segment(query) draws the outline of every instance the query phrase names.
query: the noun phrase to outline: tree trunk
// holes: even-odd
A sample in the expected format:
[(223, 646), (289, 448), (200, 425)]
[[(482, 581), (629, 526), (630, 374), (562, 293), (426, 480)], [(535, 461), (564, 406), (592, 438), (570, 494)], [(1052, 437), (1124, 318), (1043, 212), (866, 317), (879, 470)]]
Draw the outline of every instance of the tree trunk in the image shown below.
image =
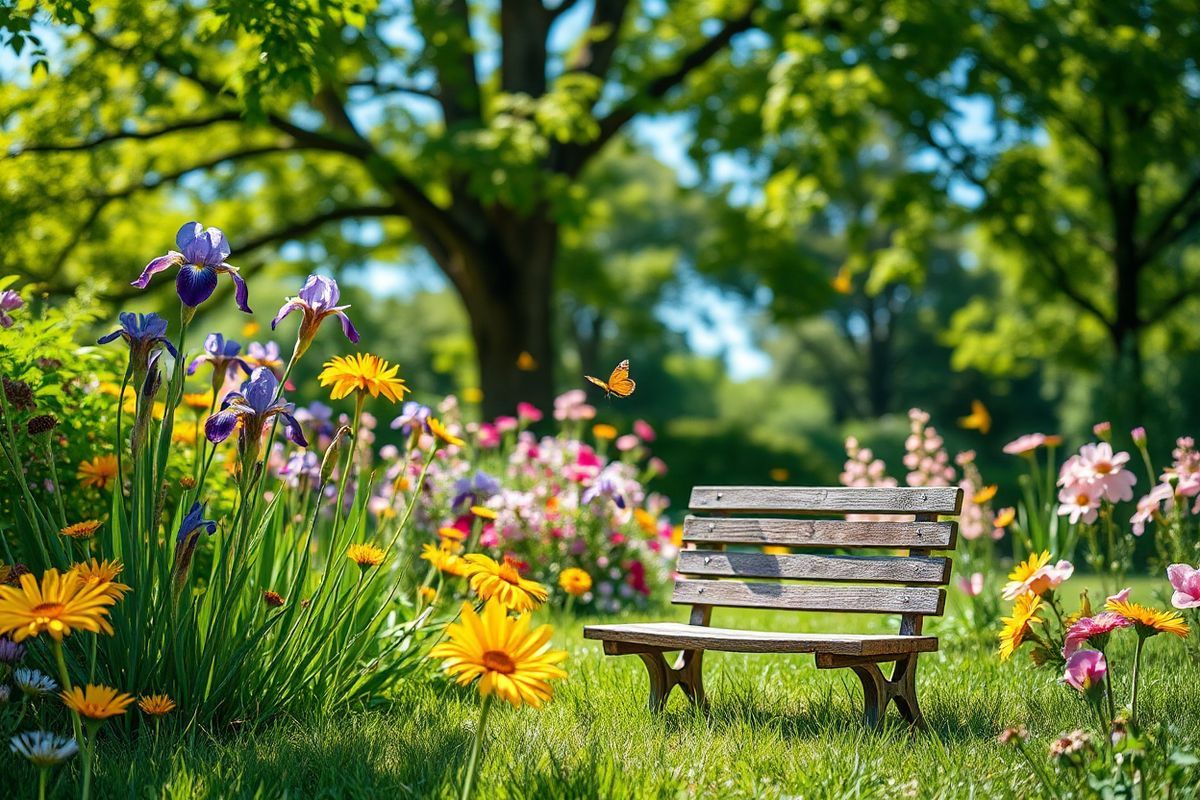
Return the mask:
[(1127, 419), (1140, 420), (1144, 404), (1144, 382), (1140, 336), (1143, 325), (1140, 309), (1140, 277), (1141, 267), (1135, 237), (1136, 225), (1140, 207), (1136, 186), (1128, 186), (1114, 193), (1114, 221), (1115, 313), (1110, 331), (1115, 351), (1116, 375), (1121, 391), (1117, 394), (1121, 402), (1118, 412)]

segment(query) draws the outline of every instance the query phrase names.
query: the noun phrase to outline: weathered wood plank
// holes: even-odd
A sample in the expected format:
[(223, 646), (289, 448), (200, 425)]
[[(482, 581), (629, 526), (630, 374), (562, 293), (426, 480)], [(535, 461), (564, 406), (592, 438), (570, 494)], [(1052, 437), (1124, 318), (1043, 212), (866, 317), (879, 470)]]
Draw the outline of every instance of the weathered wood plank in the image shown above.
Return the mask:
[(932, 636), (870, 635), (769, 632), (707, 627), (665, 622), (661, 623), (635, 623), (587, 626), (584, 630), (585, 638), (603, 641), (606, 654), (626, 654), (657, 650), (708, 650), (749, 653), (822, 653), (854, 658), (882, 656), (934, 651), (938, 646), (938, 639)]
[(750, 583), (738, 581), (693, 579), (676, 581), (671, 602), (678, 604), (703, 604), (717, 606), (766, 608), (794, 610), (939, 615), (943, 612), (945, 592), (941, 589), (925, 587), (892, 587)]
[(960, 513), (963, 497), (962, 490), (957, 487), (860, 487), (700, 486), (693, 489), (689, 507), (695, 511), (739, 513), (774, 512), (831, 514), (904, 514), (927, 513), (954, 515)]
[(944, 585), (949, 582), (951, 559), (939, 557), (877, 557), (795, 554), (775, 555), (759, 552), (740, 552), (697, 550), (684, 550), (679, 553), (676, 570), (681, 574), (730, 577), (773, 578), (821, 581)]
[(954, 549), (957, 538), (957, 522), (916, 522), (824, 520), (801, 520), (774, 518), (733, 518), (701, 517), (689, 515), (684, 520), (684, 540), (693, 542), (816, 547), (911, 549)]

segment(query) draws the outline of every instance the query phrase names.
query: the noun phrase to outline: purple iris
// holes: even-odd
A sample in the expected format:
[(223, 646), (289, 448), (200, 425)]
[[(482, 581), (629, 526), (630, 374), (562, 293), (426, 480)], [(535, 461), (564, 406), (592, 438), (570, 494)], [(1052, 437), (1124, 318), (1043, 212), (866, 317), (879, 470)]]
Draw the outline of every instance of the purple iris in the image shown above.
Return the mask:
[(122, 312), (119, 316), (121, 328), (99, 339), (98, 344), (106, 344), (113, 341), (119, 337), (124, 339), (130, 347), (130, 361), (134, 374), (141, 376), (149, 369), (151, 353), (161, 347), (166, 349), (173, 357), (178, 358), (178, 353), (166, 336), (167, 321), (155, 313), (145, 314), (136, 314), (132, 312)]
[(432, 414), (432, 410), (428, 407), (414, 401), (407, 401), (402, 407), (401, 414), (390, 423), (391, 429), (400, 429), (406, 435), (410, 434), (415, 427), (427, 429), (427, 421)]
[(235, 284), (235, 297), (238, 308), (247, 313), (252, 313), (248, 303), (248, 287), (236, 268), (225, 261), (231, 251), (222, 231), (214, 227), (205, 228), (198, 222), (193, 221), (182, 226), (177, 233), (176, 242), (181, 252), (172, 251), (149, 262), (140, 275), (131, 285), (145, 290), (153, 275), (174, 266), (180, 267), (176, 281), (177, 294), (186, 307), (195, 308), (209, 298), (215, 290), (220, 272), (229, 274)]
[(480, 469), (471, 477), (459, 478), (454, 485), (455, 495), (450, 506), (456, 511), (460, 511), (465, 506), (481, 504), (501, 490), (500, 482)]
[(216, 531), (217, 525), (215, 521), (204, 519), (204, 507), (198, 502), (194, 502), (191, 508), (181, 522), (176, 540), (174, 573), (177, 584), (181, 583), (186, 574), (201, 532), (205, 532), (211, 535)]
[(321, 323), (329, 316), (339, 317), (345, 336), (353, 343), (359, 343), (359, 335), (345, 312), (349, 305), (338, 305), (340, 291), (336, 281), (329, 277), (313, 274), (308, 277), (297, 297), (287, 299), (271, 323), (271, 329), (275, 329), (277, 324), (292, 312), (297, 310), (303, 312), (298, 337), (300, 353), (307, 350)]
[(241, 369), (248, 375), (251, 371), (251, 367), (239, 356), (241, 345), (235, 341), (225, 339), (221, 333), (211, 333), (206, 337), (204, 345), (204, 352), (193, 360), (186, 369), (189, 376), (194, 374), (202, 363), (211, 363), (214, 373), (214, 379), (218, 376), (225, 377), (236, 373), (237, 368)]
[(242, 385), (239, 392), (229, 392), (222, 401), (222, 410), (208, 418), (205, 425), (205, 434), (212, 443), (220, 443), (231, 435), (240, 419), (242, 424), (239, 436), (243, 448), (256, 447), (264, 427), (277, 414), (284, 419), (286, 437), (301, 447), (307, 447), (307, 442), (299, 424), (293, 415), (293, 404), (276, 397), (279, 385), (278, 380), (270, 369), (258, 366)]
[(265, 343), (251, 342), (248, 346), (246, 360), (253, 366), (259, 366), (269, 368), (278, 375), (282, 373), (284, 363), (281, 357), (279, 345), (272, 340)]
[(0, 291), (0, 328), (10, 328), (15, 322), (7, 312), (22, 308), (24, 305), (24, 301), (16, 291), (9, 289)]
[(585, 505), (589, 504), (599, 497), (608, 497), (612, 499), (618, 508), (625, 509), (626, 503), (620, 482), (605, 470), (601, 472), (591, 486), (584, 491), (580, 498), (580, 502)]

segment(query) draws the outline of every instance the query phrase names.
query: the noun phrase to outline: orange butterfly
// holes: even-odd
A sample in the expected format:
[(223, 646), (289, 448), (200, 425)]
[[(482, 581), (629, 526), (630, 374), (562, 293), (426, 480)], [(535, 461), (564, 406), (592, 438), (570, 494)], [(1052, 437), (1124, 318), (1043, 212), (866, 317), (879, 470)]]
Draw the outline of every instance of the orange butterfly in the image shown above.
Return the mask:
[(605, 390), (608, 396), (629, 397), (634, 391), (636, 384), (629, 376), (629, 362), (626, 358), (614, 368), (607, 381), (604, 381), (589, 375), (584, 376), (587, 380)]

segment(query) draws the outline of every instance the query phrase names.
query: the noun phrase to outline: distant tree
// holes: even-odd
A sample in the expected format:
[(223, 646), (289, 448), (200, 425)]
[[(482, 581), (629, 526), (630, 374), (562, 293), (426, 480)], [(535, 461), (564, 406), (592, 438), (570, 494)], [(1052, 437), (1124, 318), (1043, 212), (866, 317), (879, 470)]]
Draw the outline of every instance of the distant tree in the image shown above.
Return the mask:
[[(727, 0), (643, 5), (626, 0), (469, 2), (465, 0), (414, 0), (410, 2), (222, 0), (216, 3), (51, 2), (57, 45), (27, 38), (38, 31), (24, 16), (9, 14), (13, 49), (28, 48), (46, 69), (0, 88), (1, 142), (10, 153), (0, 168), (0, 226), (8, 233), (0, 267), (62, 290), (87, 271), (127, 275), (138, 259), (159, 252), (182, 215), (203, 207), (205, 223), (229, 228), (236, 257), (326, 235), (334, 222), (376, 220), (384, 242), (422, 248), (453, 284), (469, 316), (488, 415), (510, 411), (520, 398), (547, 404), (553, 392), (553, 295), (557, 271), (575, 268), (560, 260), (562, 227), (586, 212), (590, 200), (577, 181), (584, 168), (640, 114), (712, 103), (754, 104), (755, 96), (710, 89), (749, 64), (761, 86), (760, 63), (776, 58), (786, 37), (818, 33), (829, 18), (800, 12), (784, 0)], [(735, 39), (753, 29), (743, 55), (731, 47)]]

